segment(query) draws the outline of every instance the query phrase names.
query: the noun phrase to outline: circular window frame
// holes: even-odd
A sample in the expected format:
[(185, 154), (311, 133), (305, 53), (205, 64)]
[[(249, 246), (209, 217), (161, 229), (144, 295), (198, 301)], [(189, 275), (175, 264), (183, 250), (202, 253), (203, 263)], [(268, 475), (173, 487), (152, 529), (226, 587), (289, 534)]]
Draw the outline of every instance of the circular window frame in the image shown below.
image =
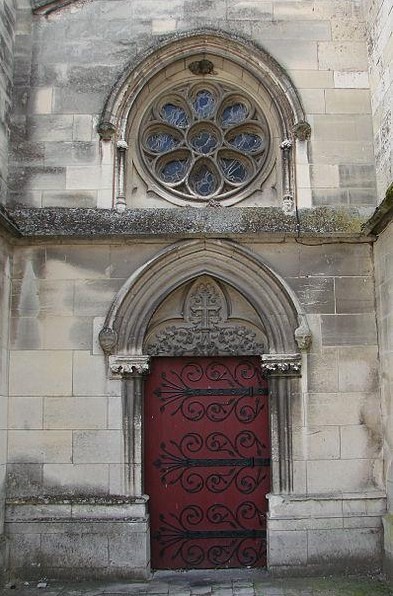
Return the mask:
[[(278, 152), (277, 133), (274, 116), (259, 84), (249, 85), (242, 80), (236, 80), (232, 73), (227, 77), (194, 76), (184, 67), (183, 72), (178, 74), (173, 81), (156, 76), (156, 85), (149, 84), (149, 88), (142, 91), (134, 107), (134, 113), (128, 121), (127, 136), (132, 153), (132, 164), (147, 187), (147, 194), (151, 193), (177, 206), (204, 206), (212, 200), (224, 206), (234, 205), (249, 197), (257, 191), (263, 190), (263, 186), (276, 164)], [(190, 97), (202, 89), (212, 90), (218, 99), (214, 121), (210, 119), (199, 120), (192, 117), (191, 101), (180, 96), (190, 121), (188, 127), (171, 129), (179, 138), (183, 129), (185, 139), (189, 134), (189, 130), (202, 124), (208, 126), (213, 123), (219, 129), (222, 142), (214, 151), (217, 155), (214, 166), (222, 175), (216, 192), (207, 196), (192, 195), (188, 185), (187, 192), (180, 192), (169, 183), (161, 182), (153, 173), (145, 156), (146, 152), (142, 147), (142, 143), (146, 141), (148, 129), (158, 129), (157, 114), (159, 107), (171, 101), (178, 104), (179, 88), (186, 88)], [(248, 180), (243, 183), (232, 183), (232, 188), (222, 193), (224, 174), (218, 168), (218, 152), (225, 153), (238, 153), (241, 162), (252, 162), (253, 170)], [(264, 134), (265, 147), (255, 153), (238, 151), (226, 141), (227, 136), (243, 127), (249, 131), (260, 129)], [(245, 121), (226, 128), (220, 127), (216, 120), (225, 108), (230, 98), (237, 99), (246, 105), (252, 113)], [(188, 169), (187, 177), (196, 166), (198, 161), (206, 163), (210, 159), (209, 155), (198, 154), (194, 157)], [(192, 151), (184, 143), (180, 143), (173, 151)], [(156, 161), (165, 160), (168, 153), (156, 154)], [(163, 129), (169, 130), (168, 124), (163, 121), (161, 125)], [(148, 122), (149, 114), (155, 114), (155, 120)], [(264, 157), (258, 164), (258, 154), (261, 158), (264, 153)], [(251, 118), (256, 112), (258, 119)], [(184, 186), (187, 186), (184, 178)]]

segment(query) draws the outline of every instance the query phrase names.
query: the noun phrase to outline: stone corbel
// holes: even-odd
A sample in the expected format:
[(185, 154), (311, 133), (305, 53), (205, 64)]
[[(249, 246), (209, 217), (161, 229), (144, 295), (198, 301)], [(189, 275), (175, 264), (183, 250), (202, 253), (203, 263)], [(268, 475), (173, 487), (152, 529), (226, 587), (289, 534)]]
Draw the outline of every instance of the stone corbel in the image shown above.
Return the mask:
[(150, 367), (150, 356), (146, 355), (113, 355), (109, 357), (109, 371), (112, 378), (120, 378), (136, 376), (141, 376), (149, 373)]
[(293, 126), (292, 131), (296, 140), (303, 142), (304, 142), (309, 140), (311, 136), (311, 127), (309, 123), (303, 120), (298, 122)]
[(301, 354), (265, 354), (260, 357), (262, 361), (261, 366), (264, 373), (269, 376), (300, 376), (301, 370)]
[(117, 129), (115, 125), (109, 121), (103, 120), (102, 119), (97, 126), (97, 131), (102, 141), (111, 141), (115, 136), (117, 132)]
[(295, 334), (295, 340), (298, 346), (301, 351), (306, 351), (310, 348), (312, 341), (312, 335), (309, 327), (307, 321), (305, 314), (299, 314), (298, 317), (299, 327), (295, 331), (294, 336)]

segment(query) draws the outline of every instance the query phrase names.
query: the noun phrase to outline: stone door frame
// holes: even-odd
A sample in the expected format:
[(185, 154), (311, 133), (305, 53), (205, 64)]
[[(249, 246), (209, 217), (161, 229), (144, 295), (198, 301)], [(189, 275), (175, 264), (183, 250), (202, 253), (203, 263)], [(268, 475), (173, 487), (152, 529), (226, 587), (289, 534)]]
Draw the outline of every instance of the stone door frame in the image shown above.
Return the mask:
[(125, 491), (128, 496), (138, 498), (144, 497), (143, 471), (143, 414), (144, 380), (149, 371), (150, 356), (144, 352), (144, 339), (153, 314), (162, 301), (174, 290), (183, 284), (205, 274), (231, 285), (245, 297), (261, 317), (267, 337), (268, 351), (261, 355), (261, 366), (269, 381), (270, 418), (272, 461), (272, 493), (277, 494), (287, 494), (292, 492), (292, 456), (291, 401), (300, 391), (301, 362), (302, 358), (300, 351), (306, 351), (311, 341), (311, 336), (305, 315), (292, 291), (280, 276), (267, 267), (258, 256), (248, 249), (233, 241), (204, 239), (178, 242), (161, 251), (151, 260), (133, 274), (119, 291), (109, 311), (103, 328), (100, 333), (100, 343), (108, 358), (109, 376), (123, 379), (123, 410), (125, 481)]

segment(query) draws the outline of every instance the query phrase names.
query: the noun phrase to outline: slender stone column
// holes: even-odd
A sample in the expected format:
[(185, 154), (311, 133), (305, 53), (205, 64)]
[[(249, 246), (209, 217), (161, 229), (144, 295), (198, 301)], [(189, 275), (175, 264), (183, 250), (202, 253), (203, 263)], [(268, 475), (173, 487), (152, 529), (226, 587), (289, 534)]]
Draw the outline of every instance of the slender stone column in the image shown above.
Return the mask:
[(143, 355), (139, 356), (125, 355), (109, 357), (109, 364), (112, 375), (119, 376), (123, 379), (122, 406), (124, 449), (124, 460), (126, 472), (125, 477), (125, 488), (128, 496), (142, 497), (144, 494), (143, 475), (143, 404), (145, 375), (149, 372), (150, 357)]
[(268, 378), (269, 386), (270, 419), (271, 431), (272, 475), (272, 492), (277, 494), (290, 493), (293, 485), (292, 468), (292, 457), (291, 396), (299, 391), (299, 381), (301, 366), (301, 359), (300, 354), (267, 354), (262, 356), (262, 370)]
[(125, 190), (125, 166), (126, 152), (128, 149), (128, 143), (124, 140), (119, 140), (117, 143), (117, 153), (118, 157), (117, 164), (117, 190), (116, 201), (115, 206), (117, 211), (122, 212), (126, 209)]

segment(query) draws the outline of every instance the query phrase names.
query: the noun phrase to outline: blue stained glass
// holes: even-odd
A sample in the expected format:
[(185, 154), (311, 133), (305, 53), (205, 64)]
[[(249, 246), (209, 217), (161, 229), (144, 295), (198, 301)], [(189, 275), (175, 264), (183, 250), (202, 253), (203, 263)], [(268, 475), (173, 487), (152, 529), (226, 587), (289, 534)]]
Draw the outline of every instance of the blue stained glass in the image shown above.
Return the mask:
[(146, 141), (146, 146), (153, 152), (158, 153), (162, 153), (170, 150), (174, 148), (179, 144), (179, 140), (167, 133), (157, 133), (149, 136)]
[(215, 150), (218, 145), (218, 141), (216, 137), (207, 130), (201, 130), (198, 134), (192, 137), (190, 143), (195, 151), (201, 154), (208, 154)]
[(245, 152), (252, 153), (259, 151), (263, 146), (263, 139), (259, 136), (255, 134), (247, 133), (240, 133), (235, 136), (228, 141), (233, 146)]
[(247, 177), (248, 173), (246, 168), (239, 160), (235, 159), (225, 158), (220, 159), (220, 164), (224, 175), (228, 181), (235, 183), (240, 183), (245, 181)]
[(161, 116), (163, 120), (170, 124), (179, 128), (186, 128), (188, 125), (188, 118), (186, 113), (184, 109), (179, 106), (169, 103), (163, 106), (161, 110)]
[(227, 127), (238, 124), (242, 122), (247, 118), (248, 114), (248, 109), (244, 104), (240, 103), (235, 103), (225, 108), (222, 114), (221, 119), (221, 123), (223, 127)]
[(211, 170), (210, 170), (204, 165), (197, 169), (191, 174), (190, 179), (190, 184), (196, 194), (200, 196), (207, 196), (213, 194), (217, 187), (217, 181), (216, 177)]
[(205, 90), (200, 90), (196, 95), (194, 102), (193, 101), (194, 108), (198, 116), (203, 119), (213, 116), (216, 106), (216, 102), (214, 96), (209, 91)]
[(187, 169), (188, 163), (186, 160), (177, 159), (168, 162), (165, 164), (160, 173), (161, 179), (165, 182), (170, 183), (174, 183), (178, 182), (183, 179)]

